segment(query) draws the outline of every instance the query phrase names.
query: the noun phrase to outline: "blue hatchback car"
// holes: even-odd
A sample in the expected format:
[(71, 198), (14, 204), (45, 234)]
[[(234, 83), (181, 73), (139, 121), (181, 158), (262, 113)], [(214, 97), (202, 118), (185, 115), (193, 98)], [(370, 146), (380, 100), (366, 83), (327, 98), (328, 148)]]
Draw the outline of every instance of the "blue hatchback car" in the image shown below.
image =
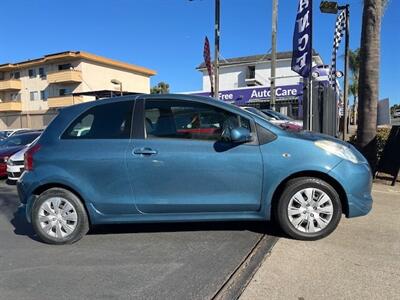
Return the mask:
[(188, 222), (195, 221), (276, 220), (286, 234), (296, 239), (313, 240), (327, 236), (337, 227), (342, 214), (352, 217), (368, 214), (372, 205), (371, 191), (372, 181), (371, 172), (365, 158), (351, 145), (331, 137), (310, 132), (293, 133), (285, 131), (257, 115), (214, 99), (187, 95), (133, 95), (79, 104), (62, 109), (38, 140), (25, 154), (25, 171), (18, 183), (19, 196), (26, 209), (26, 216), (43, 242), (55, 244), (73, 243), (86, 234), (92, 224), (144, 222)]

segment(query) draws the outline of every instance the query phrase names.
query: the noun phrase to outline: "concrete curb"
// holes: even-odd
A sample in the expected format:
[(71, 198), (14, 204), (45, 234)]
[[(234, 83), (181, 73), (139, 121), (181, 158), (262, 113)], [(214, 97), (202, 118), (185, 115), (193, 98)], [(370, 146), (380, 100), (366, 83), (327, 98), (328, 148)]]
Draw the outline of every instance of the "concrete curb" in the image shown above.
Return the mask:
[(279, 239), (278, 237), (263, 235), (258, 241), (249, 253), (227, 279), (222, 286), (214, 295), (211, 299), (216, 300), (225, 300), (238, 299), (245, 289), (261, 265), (265, 258), (269, 256), (273, 247)]

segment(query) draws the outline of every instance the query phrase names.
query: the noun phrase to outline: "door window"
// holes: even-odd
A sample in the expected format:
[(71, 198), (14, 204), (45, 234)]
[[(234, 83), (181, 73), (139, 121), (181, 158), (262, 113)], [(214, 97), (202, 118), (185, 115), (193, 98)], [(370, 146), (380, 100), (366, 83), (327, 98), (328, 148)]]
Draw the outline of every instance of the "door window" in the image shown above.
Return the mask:
[(208, 140), (220, 140), (222, 134), (225, 130), (240, 127), (244, 127), (251, 131), (250, 121), (238, 115), (210, 105), (195, 102), (174, 100), (147, 100), (145, 106), (145, 126), (146, 134), (148, 139), (166, 138), (185, 139)]
[(122, 102), (112, 103), (95, 106), (84, 113), (77, 118), (64, 133), (62, 137), (64, 139), (130, 139), (133, 103), (132, 101), (124, 101)]

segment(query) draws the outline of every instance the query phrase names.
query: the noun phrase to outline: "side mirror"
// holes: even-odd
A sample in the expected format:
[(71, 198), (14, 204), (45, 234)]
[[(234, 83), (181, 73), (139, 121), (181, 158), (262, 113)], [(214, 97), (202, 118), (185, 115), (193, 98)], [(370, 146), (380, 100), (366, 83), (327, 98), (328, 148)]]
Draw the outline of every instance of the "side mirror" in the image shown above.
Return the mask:
[(230, 135), (231, 141), (237, 143), (243, 143), (251, 141), (252, 137), (251, 136), (251, 132), (247, 129), (242, 127), (238, 127), (231, 130)]

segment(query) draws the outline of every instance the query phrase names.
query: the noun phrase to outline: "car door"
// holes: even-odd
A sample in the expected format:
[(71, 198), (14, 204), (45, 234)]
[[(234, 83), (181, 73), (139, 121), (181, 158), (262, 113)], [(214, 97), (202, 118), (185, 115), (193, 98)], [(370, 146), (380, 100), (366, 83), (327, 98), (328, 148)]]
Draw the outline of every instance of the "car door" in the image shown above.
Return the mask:
[[(252, 120), (244, 118), (214, 106), (194, 101), (150, 98), (137, 102), (136, 106), (142, 116), (141, 120), (136, 120), (139, 131), (132, 140), (131, 153), (127, 157), (128, 175), (131, 180), (137, 209), (143, 213), (195, 213), (218, 212), (244, 212), (257, 211), (260, 207), (260, 203), (262, 188), (262, 156), (257, 142), (234, 144), (220, 140), (224, 124), (230, 123), (237, 126), (243, 126), (253, 131)], [(144, 124), (143, 135), (140, 134), (140, 124)]]
[(127, 174), (126, 163), (126, 157), (130, 142), (133, 106), (134, 100), (105, 103), (95, 106), (85, 111), (75, 119), (63, 134), (53, 151), (52, 156), (56, 164), (65, 165), (74, 184), (85, 190), (86, 200), (90, 202), (97, 211), (105, 215), (139, 214), (132, 199), (132, 191)]

